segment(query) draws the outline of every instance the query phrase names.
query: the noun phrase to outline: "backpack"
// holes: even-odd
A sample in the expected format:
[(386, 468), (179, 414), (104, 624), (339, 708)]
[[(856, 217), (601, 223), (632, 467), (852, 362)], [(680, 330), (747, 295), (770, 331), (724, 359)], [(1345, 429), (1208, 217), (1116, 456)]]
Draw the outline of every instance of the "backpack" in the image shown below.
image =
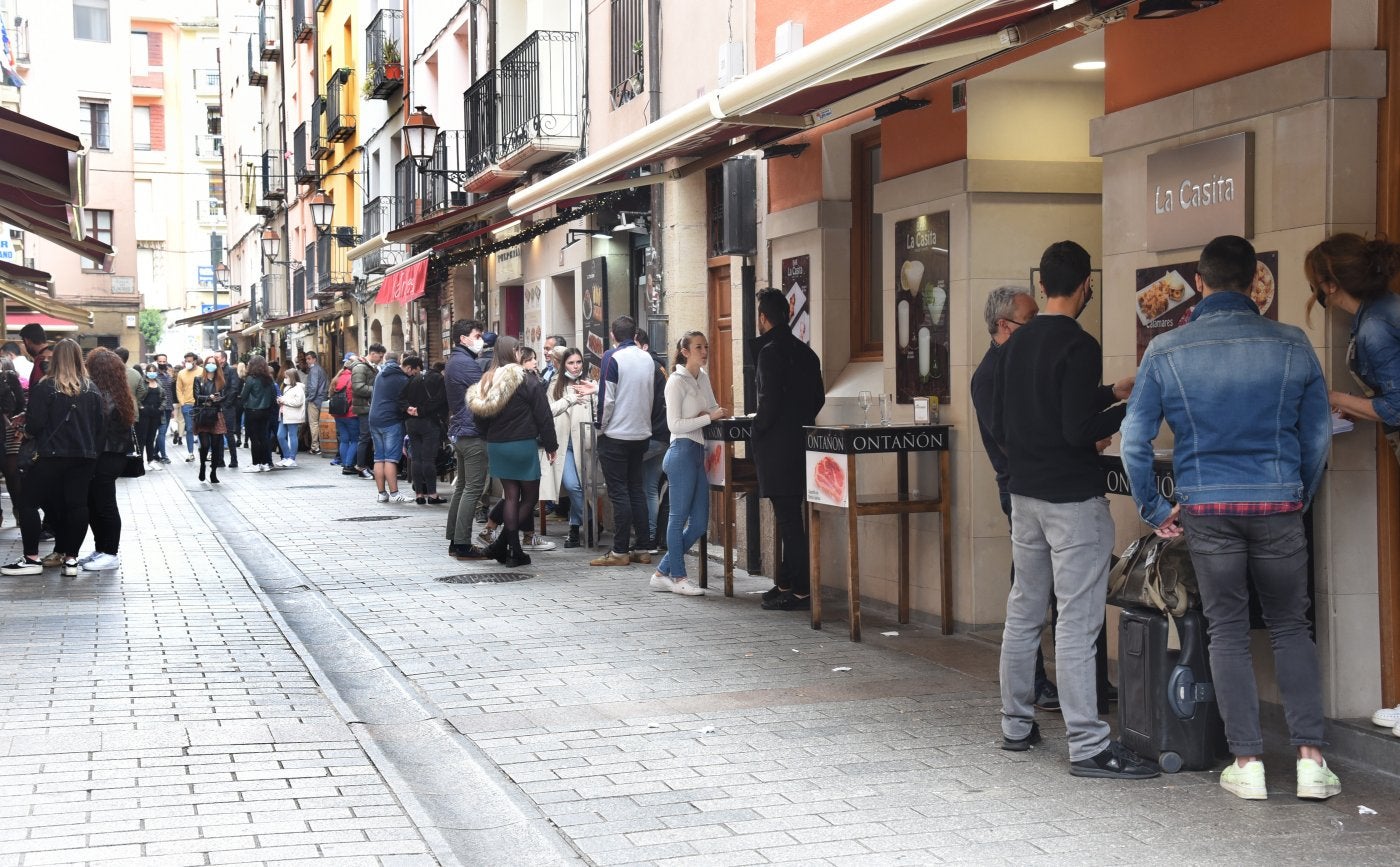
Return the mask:
[(350, 403), (348, 397), (349, 386), (347, 381), (346, 387), (334, 390), (331, 395), (329, 401), (329, 411), (332, 416), (347, 416), (350, 410)]

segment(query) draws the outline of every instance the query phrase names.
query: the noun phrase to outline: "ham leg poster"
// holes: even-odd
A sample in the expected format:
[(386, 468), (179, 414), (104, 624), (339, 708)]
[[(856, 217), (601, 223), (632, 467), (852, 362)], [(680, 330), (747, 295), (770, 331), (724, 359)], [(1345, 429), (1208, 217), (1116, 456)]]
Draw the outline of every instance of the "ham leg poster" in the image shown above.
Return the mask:
[(847, 508), (849, 504), (848, 477), (848, 455), (808, 451), (806, 455), (806, 475), (807, 501), (814, 503), (843, 508)]

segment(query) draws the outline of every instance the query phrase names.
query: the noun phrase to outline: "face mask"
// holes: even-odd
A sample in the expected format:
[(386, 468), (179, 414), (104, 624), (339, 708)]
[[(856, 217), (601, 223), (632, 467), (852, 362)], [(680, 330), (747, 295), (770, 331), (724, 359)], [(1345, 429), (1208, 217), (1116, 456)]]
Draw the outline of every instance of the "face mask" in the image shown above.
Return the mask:
[(484, 350), (485, 346), (484, 338), (478, 338), (468, 343), (467, 348), (475, 354), (479, 354)]
[(1093, 290), (1091, 286), (1087, 291), (1083, 305), (1075, 316), (1076, 321), (1080, 317), (1087, 308), (1094, 297)]
[(1328, 300), (1326, 292), (1319, 287), (1314, 288), (1314, 297), (1318, 305), (1324, 309), (1326, 309), (1328, 305)]
[(217, 370), (217, 365), (210, 363), (205, 365), (205, 371), (212, 373)]
[(190, 362), (185, 362), (184, 365), (184, 369), (186, 370), (190, 370), (193, 368), (193, 364)]
[(145, 376), (149, 379), (154, 380), (158, 377), (157, 376), (156, 372), (147, 372)]
[(565, 374), (568, 378), (572, 380), (576, 380), (580, 378), (582, 374), (581, 370), (576, 372), (571, 370), (566, 370)]

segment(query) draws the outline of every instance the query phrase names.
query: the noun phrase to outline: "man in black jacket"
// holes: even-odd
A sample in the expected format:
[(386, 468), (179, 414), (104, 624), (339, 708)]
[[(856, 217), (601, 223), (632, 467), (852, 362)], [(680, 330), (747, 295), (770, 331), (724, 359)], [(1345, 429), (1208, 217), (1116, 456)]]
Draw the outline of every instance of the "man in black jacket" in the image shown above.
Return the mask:
[(754, 419), (751, 445), (761, 496), (772, 501), (777, 531), (782, 543), (782, 562), (776, 568), (775, 586), (763, 594), (762, 607), (767, 610), (806, 610), (810, 608), (810, 582), (807, 534), (803, 514), (805, 491), (805, 427), (813, 424), (826, 399), (819, 359), (809, 346), (793, 336), (788, 324), (788, 305), (782, 291), (769, 287), (758, 294), (758, 325), (761, 333), (755, 344), (757, 359), (757, 411)]
[(241, 380), (234, 365), (228, 363), (227, 357), (223, 351), (217, 351), (214, 357), (222, 369), (225, 381), (225, 394), (228, 396), (224, 402), (224, 413), (227, 430), (226, 439), (228, 455), (228, 468), (238, 468), (238, 456), (237, 447), (240, 443), (239, 432), (242, 409), (239, 397), (241, 393)]
[(1158, 770), (1109, 737), (1109, 726), (1098, 717), (1093, 646), (1102, 628), (1109, 561), (1115, 536), (1096, 444), (1118, 430), (1134, 380), (1130, 376), (1111, 386), (1101, 385), (1102, 359), (1100, 344), (1075, 321), (1093, 296), (1090, 254), (1071, 240), (1050, 245), (1040, 260), (1041, 285), (1048, 297), (1044, 311), (1019, 328), (1004, 345), (994, 379), (992, 438), (1004, 447), (1008, 461), (1015, 582), (1009, 595), (1000, 661), (1003, 749), (1022, 752), (1041, 740), (1034, 718), (1034, 664), (1052, 591), (1057, 602), (1056, 670), (1061, 708), (1068, 734), (1072, 775), (1098, 778), (1143, 779), (1157, 776)]

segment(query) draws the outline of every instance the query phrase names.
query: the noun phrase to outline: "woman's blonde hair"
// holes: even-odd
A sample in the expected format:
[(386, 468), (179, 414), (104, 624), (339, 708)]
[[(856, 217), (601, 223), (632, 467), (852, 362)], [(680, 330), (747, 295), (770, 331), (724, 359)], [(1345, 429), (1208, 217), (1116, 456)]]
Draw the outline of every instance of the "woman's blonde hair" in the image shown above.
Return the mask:
[(69, 338), (64, 338), (53, 346), (47, 378), (52, 380), (57, 391), (69, 396), (76, 396), (86, 389), (90, 381), (84, 365), (82, 352), (77, 342)]

